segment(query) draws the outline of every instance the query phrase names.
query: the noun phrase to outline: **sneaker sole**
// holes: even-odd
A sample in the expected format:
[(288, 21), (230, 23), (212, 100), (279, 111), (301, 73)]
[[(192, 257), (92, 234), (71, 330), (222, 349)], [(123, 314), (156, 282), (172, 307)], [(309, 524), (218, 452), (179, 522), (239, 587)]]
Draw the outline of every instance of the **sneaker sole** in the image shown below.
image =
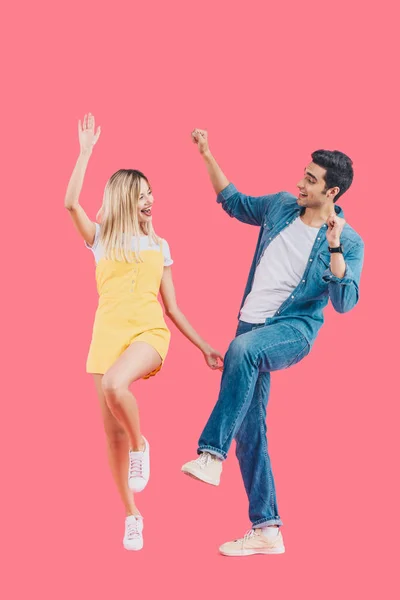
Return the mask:
[(222, 555), (230, 557), (249, 556), (259, 554), (265, 555), (272, 554), (282, 554), (285, 552), (285, 548), (280, 548), (276, 549), (251, 549), (239, 551), (236, 553), (232, 552), (232, 553), (225, 552), (220, 549), (219, 551)]
[(133, 486), (128, 482), (128, 486), (129, 490), (135, 493), (139, 493), (144, 490), (147, 486), (149, 482), (149, 479), (148, 479), (143, 487), (139, 489), (135, 489), (134, 484)]
[(130, 551), (138, 551), (142, 549), (143, 548), (143, 544), (139, 547), (136, 548), (128, 547), (124, 544), (123, 545), (125, 550)]
[(220, 482), (219, 478), (218, 480), (217, 480), (204, 476), (204, 474), (188, 467), (183, 466), (181, 469), (182, 472), (192, 478), (214, 486), (218, 486)]

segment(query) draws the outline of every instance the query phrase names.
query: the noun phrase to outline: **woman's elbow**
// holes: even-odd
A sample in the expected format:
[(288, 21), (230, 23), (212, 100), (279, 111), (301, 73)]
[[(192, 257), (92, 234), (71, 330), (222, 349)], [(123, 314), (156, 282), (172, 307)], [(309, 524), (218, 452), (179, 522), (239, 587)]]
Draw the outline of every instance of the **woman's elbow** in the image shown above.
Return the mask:
[(64, 206), (67, 211), (72, 212), (76, 211), (79, 206), (80, 205), (76, 202), (73, 202), (66, 200), (65, 199)]
[(176, 305), (175, 307), (167, 307), (165, 308), (165, 312), (166, 316), (172, 320), (174, 320), (178, 314), (179, 313), (179, 309)]

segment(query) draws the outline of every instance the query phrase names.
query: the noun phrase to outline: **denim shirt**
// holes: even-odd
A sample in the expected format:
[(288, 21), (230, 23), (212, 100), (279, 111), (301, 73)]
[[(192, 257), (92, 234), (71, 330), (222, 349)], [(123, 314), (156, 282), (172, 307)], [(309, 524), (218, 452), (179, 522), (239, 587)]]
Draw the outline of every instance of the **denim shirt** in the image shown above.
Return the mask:
[[(330, 256), (326, 234), (327, 225), (325, 224), (320, 228), (309, 256), (307, 266), (299, 283), (273, 316), (266, 319), (265, 324), (280, 322), (289, 324), (299, 330), (312, 346), (318, 332), (324, 321), (323, 311), (330, 299), (335, 310), (340, 313), (349, 312), (359, 301), (359, 286), (364, 254), (364, 243), (359, 234), (346, 223), (341, 234), (341, 240), (346, 267), (344, 277), (339, 279), (330, 271)], [(258, 197), (253, 197), (241, 194), (231, 182), (217, 195), (217, 201), (229, 215), (245, 223), (261, 227), (258, 241), (241, 305), (241, 309), (247, 296), (251, 290), (256, 268), (268, 246), (276, 236), (302, 214), (306, 210), (297, 204), (297, 198), (286, 191)], [(344, 218), (344, 214), (341, 208), (335, 204), (335, 212), (339, 217)]]

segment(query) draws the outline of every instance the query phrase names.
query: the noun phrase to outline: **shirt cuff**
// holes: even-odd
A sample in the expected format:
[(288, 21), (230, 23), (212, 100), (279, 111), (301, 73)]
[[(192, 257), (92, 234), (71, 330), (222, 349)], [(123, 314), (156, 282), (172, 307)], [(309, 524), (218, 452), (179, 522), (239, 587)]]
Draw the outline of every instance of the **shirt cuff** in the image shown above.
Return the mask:
[(233, 183), (229, 183), (217, 196), (217, 202), (220, 203), (227, 200), (228, 199), (233, 195), (238, 192), (238, 191), (234, 184)]
[(353, 278), (351, 276), (348, 265), (346, 263), (345, 273), (342, 279), (334, 275), (330, 269), (331, 268), (327, 268), (324, 272), (322, 276), (322, 277), (324, 281), (329, 283), (333, 282), (345, 285), (349, 284), (353, 282)]

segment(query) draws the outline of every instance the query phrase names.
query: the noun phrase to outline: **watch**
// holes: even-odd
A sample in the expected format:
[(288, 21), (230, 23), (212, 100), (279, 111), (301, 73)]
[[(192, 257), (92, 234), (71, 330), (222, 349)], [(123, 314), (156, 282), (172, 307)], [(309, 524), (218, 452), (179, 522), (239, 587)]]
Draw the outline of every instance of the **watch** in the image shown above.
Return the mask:
[(328, 249), (330, 253), (339, 253), (343, 254), (343, 248), (341, 244), (337, 247), (329, 247), (328, 245)]

